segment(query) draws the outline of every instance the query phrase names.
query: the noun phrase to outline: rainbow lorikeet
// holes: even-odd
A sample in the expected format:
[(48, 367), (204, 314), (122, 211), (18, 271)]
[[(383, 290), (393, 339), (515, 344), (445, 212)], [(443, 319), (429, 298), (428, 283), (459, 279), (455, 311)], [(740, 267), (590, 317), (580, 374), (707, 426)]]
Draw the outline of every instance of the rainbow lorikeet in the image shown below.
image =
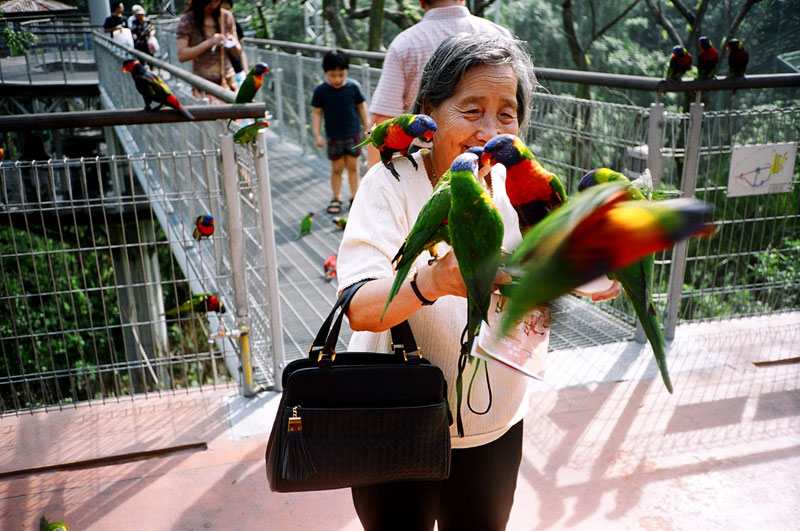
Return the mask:
[(712, 235), (713, 231), (711, 220), (712, 208), (709, 204), (690, 198), (648, 202), (632, 200), (627, 184), (618, 182), (609, 182), (593, 186), (576, 195), (534, 227), (511, 256), (504, 270), (515, 279), (501, 290), (508, 298), (501, 321), (501, 334), (507, 334), (521, 318), (535, 308), (600, 276), (613, 273), (634, 263), (646, 256), (670, 248), (675, 243), (686, 238)]
[(43, 515), (40, 521), (40, 531), (68, 531), (68, 527), (66, 523), (62, 521), (49, 522)]
[(399, 182), (399, 175), (394, 168), (391, 160), (395, 153), (399, 153), (410, 161), (416, 170), (418, 164), (408, 152), (413, 140), (418, 139), (429, 143), (437, 129), (436, 123), (430, 116), (423, 114), (404, 114), (385, 121), (375, 126), (364, 141), (360, 143), (357, 147), (363, 146), (370, 143), (379, 151), (382, 162)]
[(482, 165), (498, 163), (505, 165), (507, 173), (505, 185), (508, 197), (518, 216), (520, 230), (523, 236), (527, 233), (529, 229), (562, 204), (568, 198), (562, 182), (556, 175), (542, 167), (533, 154), (520, 138), (510, 134), (502, 134), (494, 137), (486, 143), (481, 159)]
[(343, 230), (346, 228), (347, 221), (347, 217), (336, 217), (332, 219), (332, 223), (338, 227), (339, 228)]
[[(243, 104), (252, 102), (257, 92), (263, 84), (263, 74), (269, 72), (268, 64), (262, 62), (258, 62), (249, 70), (244, 80), (238, 90), (234, 102), (236, 104)], [(228, 120), (228, 126), (230, 126), (232, 120)]]
[(242, 127), (234, 133), (233, 138), (234, 142), (241, 144), (249, 144), (255, 142), (260, 129), (270, 126), (266, 120), (260, 120)]
[(206, 313), (213, 312), (224, 314), (227, 310), (217, 296), (211, 293), (204, 293), (194, 295), (188, 300), (176, 307), (166, 311), (164, 315), (185, 314), (189, 314), (202, 315)]
[(301, 220), (300, 229), (296, 238), (297, 240), (303, 236), (310, 234), (313, 222), (313, 218), (315, 217), (316, 213), (312, 211), (307, 213), (305, 217)]
[(450, 169), (450, 185), (451, 205), (449, 210), (447, 226), (453, 251), (458, 263), (461, 275), (467, 288), (468, 314), (466, 340), (463, 345), (466, 352), (470, 351), (475, 336), (478, 332), (482, 321), (486, 321), (492, 293), (495, 276), (500, 263), (501, 248), (504, 232), (503, 221), (491, 198), (477, 180), (478, 158), (474, 153), (463, 153), (454, 160)]
[(690, 70), (692, 65), (692, 57), (686, 48), (680, 45), (675, 45), (672, 50), (672, 54), (667, 71), (667, 79), (680, 80), (684, 74)]
[(154, 102), (158, 103), (157, 110), (166, 105), (178, 111), (188, 119), (193, 120), (194, 118), (192, 114), (184, 108), (173, 94), (165, 82), (134, 59), (128, 59), (123, 62), (123, 71), (130, 72), (134, 80), (137, 91), (143, 96), (145, 104), (145, 110), (151, 110), (150, 106)]
[(436, 245), (440, 242), (450, 243), (450, 235), (448, 227), (448, 218), (451, 206), (451, 193), (450, 182), (453, 171), (466, 171), (471, 172), (471, 166), (467, 165), (459, 170), (454, 170), (452, 163), (450, 168), (440, 177), (429, 198), (423, 206), (411, 230), (392, 261), (395, 266), (395, 278), (386, 301), (382, 316), (384, 316), (389, 305), (406, 279), (417, 257), (424, 251), (428, 251), (434, 261), (438, 256)]
[(323, 271), (325, 279), (329, 281), (336, 277), (337, 271), (337, 255), (333, 254), (326, 259), (323, 265)]
[(214, 217), (209, 214), (197, 216), (194, 230), (193, 231), (193, 238), (199, 241), (204, 237), (209, 237), (213, 234), (215, 229), (214, 224)]
[(740, 40), (735, 38), (731, 38), (726, 41), (724, 49), (729, 50), (728, 62), (730, 77), (744, 77), (746, 72), (747, 65), (749, 61), (749, 54)]
[(717, 50), (712, 44), (708, 37), (703, 36), (699, 38), (697, 43), (699, 50), (697, 62), (698, 76), (699, 79), (706, 79), (713, 78), (715, 74), (717, 65), (719, 61), (719, 55)]
[[(609, 275), (609, 277), (619, 281), (632, 305), (651, 346), (664, 383), (671, 394), (673, 390), (667, 367), (665, 350), (666, 342), (659, 324), (656, 310), (652, 302), (651, 289), (655, 254), (648, 254), (637, 261)], [(644, 201), (645, 197), (624, 175), (607, 168), (601, 168), (590, 171), (579, 181), (578, 190), (581, 191), (601, 183), (618, 182), (625, 185), (632, 200)]]

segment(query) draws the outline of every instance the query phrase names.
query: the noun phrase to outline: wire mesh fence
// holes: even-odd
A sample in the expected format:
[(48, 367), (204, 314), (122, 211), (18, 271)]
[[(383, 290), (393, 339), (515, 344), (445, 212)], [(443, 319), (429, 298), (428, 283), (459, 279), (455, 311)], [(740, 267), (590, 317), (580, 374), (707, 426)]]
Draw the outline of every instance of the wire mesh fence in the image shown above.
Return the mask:
[[(12, 317), (2, 324), (0, 343), (5, 364), (0, 370), (0, 410), (11, 411), (50, 405), (207, 385), (227, 385), (238, 376), (240, 351), (229, 335), (246, 316), (252, 344), (255, 381), (270, 386), (275, 380), (273, 329), (266, 274), (271, 266), (264, 257), (263, 200), (255, 147), (235, 145), (235, 198), (239, 220), (231, 219), (230, 196), (226, 195), (220, 139), (228, 131), (221, 121), (115, 127), (114, 156), (86, 160), (4, 163), (2, 225), (2, 311)], [(677, 320), (687, 322), (769, 314), (800, 309), (798, 161), (794, 166), (791, 192), (729, 198), (726, 189), (733, 146), (798, 140), (800, 108), (704, 113), (701, 125), (687, 113), (664, 112), (654, 125), (650, 109), (538, 93), (534, 98), (528, 143), (542, 163), (562, 177), (569, 192), (574, 194), (579, 177), (592, 168), (608, 166), (635, 178), (652, 158), (648, 145), (660, 147), (659, 187), (676, 193), (685, 187), (687, 160), (693, 149), (699, 158), (696, 185), (686, 192), (715, 205), (718, 235), (689, 245), (685, 263), (676, 274), (673, 252), (657, 254), (652, 296), (660, 313), (666, 312), (673, 283), (677, 282)], [(320, 59), (247, 46), (248, 62), (267, 61), (271, 70), (257, 96), (272, 113), (271, 130), (300, 147), (303, 154), (319, 154), (310, 133), (311, 93), (324, 78)], [(103, 103), (106, 108), (134, 108), (143, 105), (128, 74), (120, 69), (125, 52), (113, 44), (94, 42)], [(194, 311), (193, 305), (169, 313), (192, 295), (214, 293), (228, 310), (225, 314)], [(596, 307), (629, 326), (634, 324), (633, 310), (623, 297)], [(353, 64), (350, 73), (370, 96), (380, 75), (379, 69)], [(236, 305), (233, 254), (243, 255), (247, 296)], [(212, 238), (195, 240), (192, 235), (198, 215), (214, 215), (216, 229)], [(190, 84), (172, 78), (169, 85), (184, 104), (196, 103)], [(177, 64), (173, 40), (163, 33), (162, 44), (171, 62)], [(699, 145), (687, 144), (694, 127), (702, 126)], [(233, 225), (243, 244), (236, 252), (231, 249)]]

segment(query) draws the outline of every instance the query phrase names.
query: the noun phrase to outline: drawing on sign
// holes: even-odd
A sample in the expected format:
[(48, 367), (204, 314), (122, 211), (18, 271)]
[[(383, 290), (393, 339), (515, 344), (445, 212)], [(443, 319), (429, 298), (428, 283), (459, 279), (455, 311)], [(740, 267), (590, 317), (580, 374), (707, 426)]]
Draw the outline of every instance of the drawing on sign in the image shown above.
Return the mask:
[(791, 191), (792, 175), (797, 147), (797, 143), (783, 143), (779, 144), (744, 146), (735, 146), (732, 154), (728, 182), (728, 196), (738, 196), (786, 192)]

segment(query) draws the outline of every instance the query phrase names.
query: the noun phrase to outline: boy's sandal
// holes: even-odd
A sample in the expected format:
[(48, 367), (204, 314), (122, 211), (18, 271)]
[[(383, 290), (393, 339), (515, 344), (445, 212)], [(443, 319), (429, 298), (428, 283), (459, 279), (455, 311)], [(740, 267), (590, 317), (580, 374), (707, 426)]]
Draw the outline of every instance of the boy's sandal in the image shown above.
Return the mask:
[(342, 201), (334, 197), (330, 202), (327, 208), (327, 213), (332, 214), (339, 214), (341, 211)]

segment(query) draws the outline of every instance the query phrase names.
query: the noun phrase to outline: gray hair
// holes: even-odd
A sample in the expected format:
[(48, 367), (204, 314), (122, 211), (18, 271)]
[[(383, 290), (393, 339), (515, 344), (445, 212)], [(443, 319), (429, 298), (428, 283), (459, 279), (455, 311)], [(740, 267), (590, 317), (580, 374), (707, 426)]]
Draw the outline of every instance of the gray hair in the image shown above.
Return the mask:
[(536, 81), (532, 61), (522, 42), (516, 39), (498, 35), (459, 33), (447, 38), (438, 46), (424, 67), (417, 96), (412, 108), (413, 113), (420, 113), (425, 105), (430, 105), (435, 108), (454, 94), (457, 86), (466, 72), (477, 66), (509, 64), (513, 69), (517, 78), (517, 113), (520, 133), (523, 137), (529, 122), (529, 108)]

